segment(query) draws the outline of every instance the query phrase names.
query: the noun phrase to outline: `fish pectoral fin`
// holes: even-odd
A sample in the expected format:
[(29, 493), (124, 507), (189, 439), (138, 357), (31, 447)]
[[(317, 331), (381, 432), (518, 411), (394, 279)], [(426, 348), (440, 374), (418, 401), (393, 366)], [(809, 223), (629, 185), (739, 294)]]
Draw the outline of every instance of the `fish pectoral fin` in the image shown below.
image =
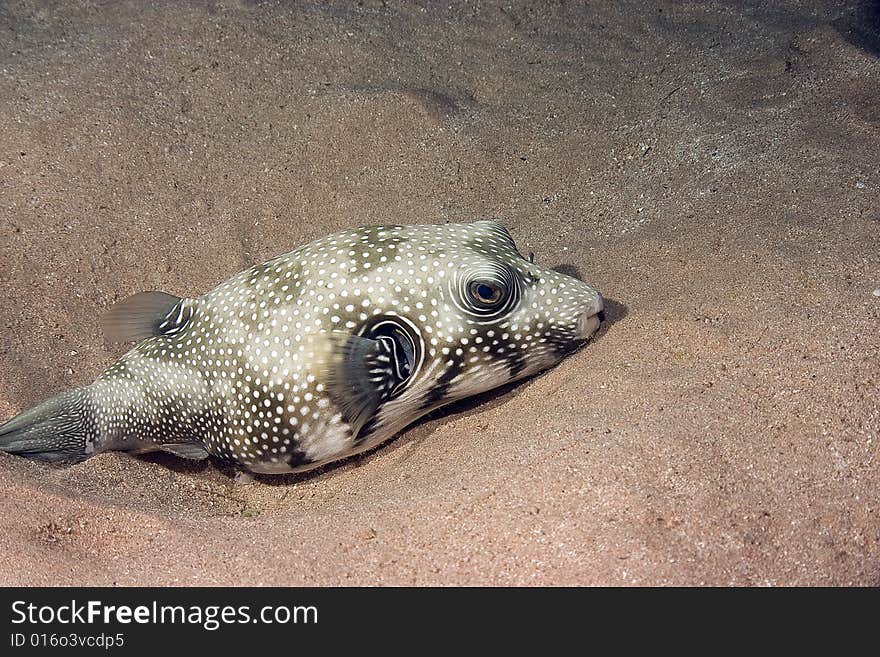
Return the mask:
[(193, 443), (167, 443), (159, 446), (160, 450), (170, 453), (182, 458), (190, 460), (204, 460), (210, 455), (202, 445)]
[(351, 426), (352, 434), (357, 437), (361, 429), (374, 415), (379, 405), (388, 395), (396, 380), (393, 370), (392, 356), (387, 345), (378, 340), (337, 332), (321, 335), (328, 340), (329, 346), (323, 365), (327, 392), (342, 414), (346, 422)]
[(182, 329), (192, 317), (194, 309), (192, 301), (157, 291), (136, 293), (115, 304), (104, 316), (101, 323), (106, 337), (113, 342), (138, 342), (152, 336), (165, 335), (172, 335)]

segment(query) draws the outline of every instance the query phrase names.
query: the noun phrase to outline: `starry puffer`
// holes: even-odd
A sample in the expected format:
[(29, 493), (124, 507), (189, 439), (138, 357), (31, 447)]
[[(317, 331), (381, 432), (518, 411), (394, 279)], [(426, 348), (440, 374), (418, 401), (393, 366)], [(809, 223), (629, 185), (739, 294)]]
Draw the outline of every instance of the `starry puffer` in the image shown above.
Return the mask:
[(464, 224), (361, 227), (330, 235), (240, 273), (199, 298), (182, 298), (159, 292), (138, 293), (114, 306), (102, 322), (110, 339), (138, 343), (89, 385), (62, 393), (0, 425), (0, 450), (51, 461), (77, 461), (108, 449), (143, 453), (160, 449), (190, 459), (216, 458), (262, 474), (303, 471), (367, 450), (389, 439), (419, 417), (443, 405), (537, 373), (553, 365), (596, 333), (604, 304), (599, 292), (576, 278), (540, 266), (520, 254), (508, 230), (492, 220)]

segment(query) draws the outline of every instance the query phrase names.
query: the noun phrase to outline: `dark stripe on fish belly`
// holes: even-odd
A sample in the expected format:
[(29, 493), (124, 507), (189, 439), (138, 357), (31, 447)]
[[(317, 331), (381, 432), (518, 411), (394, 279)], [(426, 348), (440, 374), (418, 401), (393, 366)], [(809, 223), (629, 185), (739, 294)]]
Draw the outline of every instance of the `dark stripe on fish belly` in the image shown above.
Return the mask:
[(293, 469), (309, 465), (312, 461), (308, 458), (304, 452), (290, 445), (286, 454), (286, 463)]
[[(448, 398), (448, 394), (452, 386), (452, 380), (463, 371), (463, 363), (456, 360), (438, 378), (434, 386), (423, 399), (422, 403), (418, 406), (418, 411), (425, 411), (436, 407)], [(372, 436), (377, 429), (376, 423), (379, 416), (378, 411), (365, 423), (354, 442), (355, 447), (361, 445), (366, 440)]]
[(554, 355), (558, 358), (562, 358), (571, 353), (578, 343), (572, 341), (572, 336), (555, 333), (551, 333), (547, 338), (547, 344), (552, 348)]
[(509, 356), (505, 363), (510, 372), (511, 379), (515, 379), (526, 367), (526, 360), (524, 355), (521, 350), (514, 349), (509, 352)]
[(452, 386), (452, 380), (463, 371), (463, 363), (458, 360), (454, 360), (437, 380), (436, 384), (425, 397), (418, 410), (424, 410), (435, 407), (438, 403), (446, 399)]

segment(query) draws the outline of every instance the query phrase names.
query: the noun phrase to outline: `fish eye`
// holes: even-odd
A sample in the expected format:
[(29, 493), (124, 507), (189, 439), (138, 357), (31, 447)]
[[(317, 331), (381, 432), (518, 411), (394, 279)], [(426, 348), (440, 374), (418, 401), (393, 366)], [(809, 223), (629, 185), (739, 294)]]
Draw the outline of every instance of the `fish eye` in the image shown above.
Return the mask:
[(485, 306), (492, 306), (497, 304), (503, 297), (503, 288), (492, 281), (476, 280), (470, 283), (469, 288), (469, 292), (473, 300), (479, 304)]

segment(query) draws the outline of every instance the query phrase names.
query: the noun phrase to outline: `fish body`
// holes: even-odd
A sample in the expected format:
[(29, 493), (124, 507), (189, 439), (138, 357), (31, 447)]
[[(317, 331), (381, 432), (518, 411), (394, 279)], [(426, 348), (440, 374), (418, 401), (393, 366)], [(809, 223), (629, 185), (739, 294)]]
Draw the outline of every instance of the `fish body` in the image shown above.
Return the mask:
[(0, 426), (0, 450), (53, 461), (75, 461), (105, 450), (141, 452), (164, 450), (192, 460), (214, 457), (260, 473), (284, 473), (306, 470), (364, 451), (390, 438), (414, 420), (438, 407), (547, 369), (595, 333), (603, 306), (600, 294), (578, 279), (539, 266), (519, 254), (509, 232), (497, 222), (480, 221), (467, 224), (363, 227), (331, 235), (239, 273), (202, 297), (183, 299), (157, 292), (138, 294), (112, 308), (103, 325), (111, 339), (140, 341), (88, 386), (64, 392)]

